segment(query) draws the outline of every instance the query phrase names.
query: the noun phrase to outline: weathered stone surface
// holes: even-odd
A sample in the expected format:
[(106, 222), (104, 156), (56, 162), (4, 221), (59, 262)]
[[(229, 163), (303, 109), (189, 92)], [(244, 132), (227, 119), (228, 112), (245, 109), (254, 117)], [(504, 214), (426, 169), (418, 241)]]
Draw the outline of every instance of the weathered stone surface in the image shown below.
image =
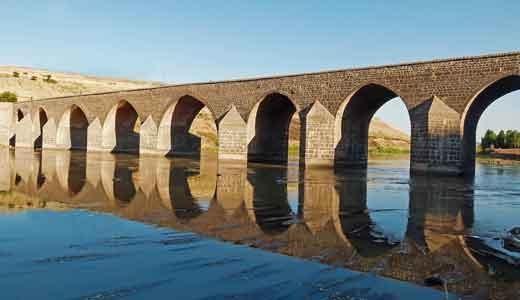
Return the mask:
[[(219, 145), (222, 158), (244, 159), (248, 157), (283, 160), (287, 148), (288, 122), (295, 113), (301, 117), (301, 160), (306, 164), (330, 164), (331, 160), (348, 165), (366, 165), (368, 124), (376, 110), (393, 97), (400, 97), (410, 112), (412, 132), (412, 169), (418, 171), (460, 173), (473, 166), (476, 123), (485, 108), (499, 97), (520, 87), (520, 53), (511, 53), (354, 69), (240, 80), (174, 85), (155, 88), (46, 99), (5, 105), (0, 110), (5, 116), (12, 109), (11, 117), (2, 118), (0, 126), (0, 143), (4, 145), (16, 143), (16, 147), (35, 147), (35, 139), (41, 135), (40, 126), (33, 122), (42, 109), (48, 120), (47, 134), (43, 129), (44, 149), (68, 144), (52, 137), (54, 120), (58, 138), (60, 134), (60, 122), (74, 104), (81, 110), (89, 124), (87, 150), (121, 151), (138, 152), (141, 148), (148, 152), (174, 152), (175, 128), (181, 128), (185, 136), (193, 115), (205, 105), (219, 124)], [(183, 99), (189, 99), (190, 105), (186, 105), (178, 112), (186, 112), (184, 122), (177, 123), (171, 103), (178, 103)], [(244, 146), (244, 132), (238, 114), (246, 125), (246, 145)], [(159, 127), (154, 134), (152, 123)], [(157, 135), (155, 150), (152, 144)], [(332, 127), (330, 116), (335, 116)], [(335, 149), (330, 149), (331, 138)], [(145, 126), (147, 133), (139, 132)], [(123, 109), (122, 102), (128, 105)]]

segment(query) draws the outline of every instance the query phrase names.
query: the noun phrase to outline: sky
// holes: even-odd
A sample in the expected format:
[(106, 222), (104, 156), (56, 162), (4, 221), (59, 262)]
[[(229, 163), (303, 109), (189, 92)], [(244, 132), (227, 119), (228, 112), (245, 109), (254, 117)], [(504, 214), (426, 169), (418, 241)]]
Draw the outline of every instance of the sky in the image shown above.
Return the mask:
[[(233, 0), (221, 1), (132, 1), (128, 0), (50, 1), (3, 0), (0, 22), (0, 64), (36, 67), (59, 71), (70, 71), (95, 75), (159, 81), (170, 83), (181, 83), (306, 72), (482, 54), (520, 50), (520, 1), (483, 0), (463, 1), (327, 1), (282, 1), (278, 0), (248, 1)], [(510, 108), (519, 109), (509, 102), (519, 101), (519, 95), (510, 94), (490, 107), (480, 123), (507, 128), (519, 128), (509, 116)], [(402, 118), (404, 107), (398, 99), (385, 105), (376, 115), (409, 132), (409, 119)], [(485, 121), (489, 117), (498, 122)]]

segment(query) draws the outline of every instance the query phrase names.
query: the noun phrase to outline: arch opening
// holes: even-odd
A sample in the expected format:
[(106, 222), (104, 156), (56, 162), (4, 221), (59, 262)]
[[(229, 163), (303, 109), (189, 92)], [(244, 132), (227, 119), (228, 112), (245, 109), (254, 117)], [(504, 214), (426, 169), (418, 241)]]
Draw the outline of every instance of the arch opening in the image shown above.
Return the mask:
[(47, 114), (43, 108), (39, 108), (38, 111), (37, 122), (38, 120), (38, 135), (36, 139), (35, 140), (34, 145), (35, 149), (41, 149), (43, 146), (43, 133), (44, 127), (48, 120)]
[(140, 145), (140, 133), (141, 121), (137, 112), (133, 106), (128, 102), (123, 100), (116, 104), (107, 115), (103, 129), (103, 145), (113, 153), (129, 153), (138, 154)]
[(58, 147), (73, 150), (86, 150), (87, 146), (87, 132), (89, 124), (85, 114), (81, 108), (73, 104), (63, 115), (58, 125), (57, 138), (56, 142)]
[(24, 114), (19, 108), (17, 111), (17, 120), (18, 122), (22, 120), (24, 118)]
[[(383, 86), (376, 84), (369, 84), (360, 88), (341, 105), (336, 116), (335, 137), (335, 165), (346, 166), (366, 169), (370, 155), (403, 154), (409, 158), (411, 144), (409, 131), (410, 121), (409, 113), (403, 100), (393, 91)], [(408, 116), (406, 124), (399, 124), (409, 128), (401, 129), (385, 123), (378, 115), (382, 112), (387, 115), (398, 116), (404, 113)], [(401, 120), (399, 116), (395, 118)]]
[(248, 141), (248, 161), (257, 162), (287, 163), (290, 158), (297, 157), (299, 152), (300, 130), (300, 119), (296, 105), (287, 96), (277, 93), (273, 93), (268, 95), (253, 108), (248, 119), (247, 129)]
[[(512, 75), (500, 79), (492, 83), (478, 92), (476, 96), (474, 96), (467, 106), (462, 115), (461, 125), (462, 147), (462, 155), (464, 172), (470, 174), (474, 172), (475, 168), (475, 164), (477, 140), (477, 127), (482, 116), (487, 108), (496, 101), (513, 92), (520, 90), (520, 76), (516, 75)], [(511, 128), (504, 128), (504, 130), (509, 129), (513, 129)]]
[(182, 96), (179, 100), (172, 104), (165, 114), (161, 123), (159, 137), (159, 148), (165, 150), (167, 156), (184, 156), (199, 157), (206, 154), (217, 152), (218, 142), (218, 138), (217, 129), (214, 116), (210, 110), (204, 103), (193, 97), (189, 96)]
[(14, 128), (14, 132), (12, 132), (9, 142), (10, 147), (15, 147), (16, 145), (16, 133), (18, 125), (23, 119), (25, 116), (21, 109), (18, 109), (16, 113), (16, 122)]

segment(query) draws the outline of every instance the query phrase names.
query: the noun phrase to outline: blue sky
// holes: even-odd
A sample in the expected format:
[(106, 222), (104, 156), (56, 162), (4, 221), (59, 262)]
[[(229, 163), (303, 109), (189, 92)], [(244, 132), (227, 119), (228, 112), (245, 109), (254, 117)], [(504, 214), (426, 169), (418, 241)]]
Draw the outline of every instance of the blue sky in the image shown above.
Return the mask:
[[(3, 0), (0, 22), (0, 65), (21, 65), (107, 76), (154, 80), (175, 83), (226, 79), (313, 71), (467, 55), (520, 50), (520, 1), (442, 1), (237, 1), (117, 1), (45, 1)], [(382, 108), (377, 114), (400, 128), (409, 128), (408, 120), (402, 118), (401, 106), (397, 100)], [(498, 127), (512, 128), (518, 125), (508, 118), (496, 118)], [(504, 105), (502, 113), (507, 113), (516, 99), (506, 99), (495, 105)]]

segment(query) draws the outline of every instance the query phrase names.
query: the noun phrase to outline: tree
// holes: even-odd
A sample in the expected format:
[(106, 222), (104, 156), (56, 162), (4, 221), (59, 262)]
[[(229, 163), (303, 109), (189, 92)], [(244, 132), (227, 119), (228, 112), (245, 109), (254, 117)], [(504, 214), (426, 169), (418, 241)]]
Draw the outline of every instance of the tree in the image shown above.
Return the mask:
[(509, 149), (514, 148), (514, 141), (515, 131), (511, 130), (507, 130), (506, 132), (505, 141), (505, 148)]
[(12, 92), (7, 91), (0, 94), (0, 102), (17, 102), (17, 96), (16, 94)]
[(516, 130), (514, 132), (514, 137), (513, 148), (520, 148), (520, 132)]
[(488, 129), (485, 134), (483, 138), (481, 140), (481, 145), (483, 150), (491, 148), (496, 146), (496, 141), (497, 137), (494, 131), (489, 129)]
[(496, 138), (496, 142), (495, 146), (502, 149), (505, 148), (506, 142), (506, 136), (504, 131), (502, 130), (500, 130), (500, 131)]

